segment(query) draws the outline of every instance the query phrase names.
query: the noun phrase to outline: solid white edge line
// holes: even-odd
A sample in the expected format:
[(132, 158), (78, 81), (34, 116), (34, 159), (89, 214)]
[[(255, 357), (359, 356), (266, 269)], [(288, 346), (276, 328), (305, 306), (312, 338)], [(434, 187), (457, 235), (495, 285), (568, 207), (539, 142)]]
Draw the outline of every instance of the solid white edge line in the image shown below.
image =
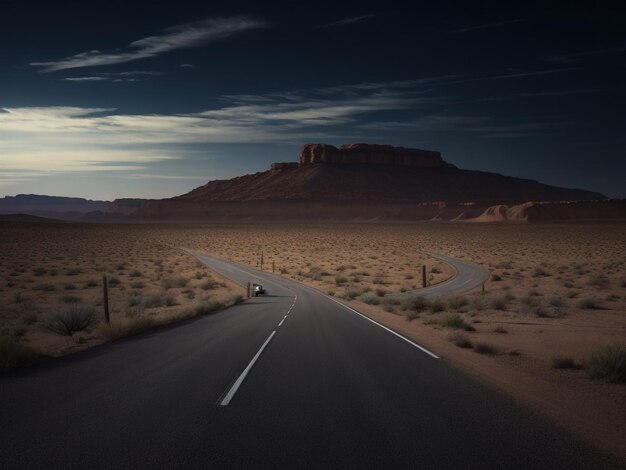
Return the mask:
[(227, 406), (230, 402), (243, 382), (245, 378), (263, 351), (276, 333), (276, 331), (274, 330), (256, 354), (248, 365), (237, 379), (220, 403), (220, 406)]
[(436, 359), (440, 359), (440, 357), (434, 353), (393, 330), (372, 319), (352, 308), (332, 298), (328, 297), (332, 301), (342, 306), (365, 319), (373, 323), (407, 342), (418, 349)]

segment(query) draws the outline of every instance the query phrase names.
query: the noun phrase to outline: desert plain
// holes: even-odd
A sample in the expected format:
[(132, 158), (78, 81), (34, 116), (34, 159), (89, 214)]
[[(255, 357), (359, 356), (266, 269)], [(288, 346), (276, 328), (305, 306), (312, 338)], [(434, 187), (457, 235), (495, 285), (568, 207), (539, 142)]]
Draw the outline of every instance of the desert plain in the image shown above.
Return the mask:
[[(602, 376), (593, 370), (593, 355), (603, 348), (623, 345), (626, 340), (626, 226), (623, 222), (574, 224), (368, 223), (266, 224), (59, 224), (0, 223), (0, 333), (5, 350), (9, 344), (34, 355), (59, 356), (161, 325), (222, 309), (243, 300), (246, 289), (212, 272), (193, 257), (192, 252), (202, 252), (262, 269), (310, 285), (429, 347), (463, 371), (493, 385), (611, 451), (624, 454), (620, 433), (626, 420), (626, 396), (621, 377)], [(451, 298), (424, 302), (419, 296), (424, 265), (429, 286), (454, 277), (454, 269), (427, 253), (441, 253), (489, 268), (492, 277), (484, 286)], [(65, 332), (51, 326), (54, 316), (65, 309), (91, 310), (94, 319), (81, 331)], [(104, 323), (102, 276), (107, 275), (111, 323)], [(391, 300), (386, 294), (415, 291), (415, 295), (406, 301)], [(4, 355), (2, 366), (15, 365), (16, 357)]]

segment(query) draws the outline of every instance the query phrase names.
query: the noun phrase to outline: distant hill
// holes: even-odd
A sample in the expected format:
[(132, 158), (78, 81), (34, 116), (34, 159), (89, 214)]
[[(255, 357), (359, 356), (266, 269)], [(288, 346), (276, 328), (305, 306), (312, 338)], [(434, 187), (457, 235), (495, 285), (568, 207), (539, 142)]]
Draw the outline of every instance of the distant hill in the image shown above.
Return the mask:
[(600, 193), (579, 189), (570, 189), (546, 185), (533, 180), (511, 177), (493, 173), (460, 169), (444, 161), (438, 152), (381, 145), (349, 144), (338, 148), (323, 144), (306, 144), (303, 149), (298, 162), (276, 163), (267, 171), (224, 180), (214, 180), (179, 197), (148, 201), (132, 215), (139, 217), (157, 219), (193, 219), (197, 218), (218, 219), (377, 219), (423, 220), (438, 219), (466, 219), (480, 216), (488, 207), (500, 204), (515, 205), (530, 201), (585, 201), (607, 199)]
[(26, 214), (0, 214), (0, 223), (65, 223), (65, 221), (60, 220), (34, 216)]
[(26, 194), (20, 194), (15, 196), (7, 196), (0, 199), (0, 214), (27, 214), (44, 217), (48, 217), (66, 219), (73, 219), (81, 216), (82, 214), (95, 211), (110, 211), (112, 203), (108, 201), (95, 201), (81, 198)]

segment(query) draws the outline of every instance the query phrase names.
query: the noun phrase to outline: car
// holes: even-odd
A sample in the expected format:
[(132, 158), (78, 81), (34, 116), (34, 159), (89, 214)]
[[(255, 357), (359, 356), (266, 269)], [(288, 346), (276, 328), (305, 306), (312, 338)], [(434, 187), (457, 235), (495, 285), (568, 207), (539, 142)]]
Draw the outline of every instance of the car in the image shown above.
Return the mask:
[(252, 286), (253, 293), (255, 297), (261, 295), (265, 294), (266, 292), (262, 285), (254, 283)]

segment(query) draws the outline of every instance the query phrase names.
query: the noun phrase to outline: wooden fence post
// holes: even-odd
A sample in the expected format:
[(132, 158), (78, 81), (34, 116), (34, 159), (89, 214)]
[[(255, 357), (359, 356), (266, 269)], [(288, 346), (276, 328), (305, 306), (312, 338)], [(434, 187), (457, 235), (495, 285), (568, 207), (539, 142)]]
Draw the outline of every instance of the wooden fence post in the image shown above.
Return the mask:
[(427, 287), (426, 269), (426, 265), (422, 265), (422, 284), (423, 288)]

